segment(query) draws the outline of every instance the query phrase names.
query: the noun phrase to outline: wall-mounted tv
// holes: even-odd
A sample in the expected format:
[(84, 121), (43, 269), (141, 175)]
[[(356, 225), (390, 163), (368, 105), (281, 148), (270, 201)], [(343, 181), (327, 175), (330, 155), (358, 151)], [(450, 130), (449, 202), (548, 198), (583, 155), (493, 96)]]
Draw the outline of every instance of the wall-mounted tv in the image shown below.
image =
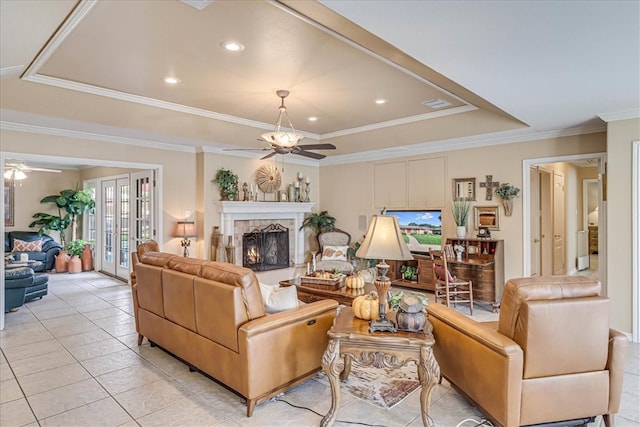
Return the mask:
[(408, 246), (411, 252), (420, 253), (428, 253), (430, 249), (441, 250), (442, 237), (441, 210), (388, 210), (385, 214), (397, 216), (404, 239)]

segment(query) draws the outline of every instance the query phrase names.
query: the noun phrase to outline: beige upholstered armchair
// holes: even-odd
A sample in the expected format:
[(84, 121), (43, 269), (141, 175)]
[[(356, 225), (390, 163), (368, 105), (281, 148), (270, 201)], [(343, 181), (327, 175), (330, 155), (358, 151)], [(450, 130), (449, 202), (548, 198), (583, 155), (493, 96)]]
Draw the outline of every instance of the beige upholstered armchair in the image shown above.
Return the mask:
[(513, 279), (508, 281), (503, 292), (498, 322), (477, 322), (441, 304), (431, 304), (427, 308), (435, 339), (434, 353), (443, 375), (497, 425), (509, 427), (589, 418), (602, 415), (607, 426), (613, 426), (613, 416), (619, 409), (621, 395), (627, 339), (623, 334), (609, 328), (609, 299), (600, 296), (600, 282), (580, 275)]
[(351, 238), (350, 234), (338, 229), (334, 229), (318, 234), (318, 240), (320, 247), (320, 252), (316, 264), (316, 270), (327, 271), (338, 269), (344, 273), (349, 273), (353, 271), (353, 266), (349, 261), (348, 250)]

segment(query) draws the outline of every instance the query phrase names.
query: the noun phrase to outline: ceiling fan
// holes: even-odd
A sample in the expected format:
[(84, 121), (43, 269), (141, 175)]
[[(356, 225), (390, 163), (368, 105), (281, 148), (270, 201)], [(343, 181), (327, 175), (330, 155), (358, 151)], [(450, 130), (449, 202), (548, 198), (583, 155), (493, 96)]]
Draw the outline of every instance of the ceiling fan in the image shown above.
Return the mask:
[(27, 176), (24, 172), (37, 171), (42, 172), (61, 173), (61, 170), (55, 169), (36, 167), (29, 166), (24, 162), (6, 162), (5, 167), (4, 178), (8, 179), (21, 180), (26, 178)]
[[(261, 160), (269, 158), (277, 154), (285, 155), (286, 154), (294, 154), (315, 159), (322, 159), (327, 156), (322, 154), (306, 151), (309, 150), (314, 150), (337, 149), (333, 144), (314, 144), (298, 145), (298, 142), (304, 138), (304, 136), (296, 132), (288, 115), (284, 100), (291, 93), (287, 90), (279, 90), (275, 93), (281, 98), (281, 104), (279, 108), (279, 113), (274, 131), (263, 133), (258, 140), (268, 143), (271, 147), (260, 149), (227, 149), (224, 151), (250, 151), (261, 150), (259, 151), (271, 150), (271, 152), (261, 158)], [(282, 130), (282, 120), (284, 117), (287, 121), (291, 131)]]

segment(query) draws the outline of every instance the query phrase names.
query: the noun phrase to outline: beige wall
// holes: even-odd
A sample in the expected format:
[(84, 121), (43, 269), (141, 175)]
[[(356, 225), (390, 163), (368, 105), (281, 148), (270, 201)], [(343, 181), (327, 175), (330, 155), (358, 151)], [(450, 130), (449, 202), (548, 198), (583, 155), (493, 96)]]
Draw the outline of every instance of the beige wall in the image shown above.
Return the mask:
[[(78, 178), (78, 171), (64, 171), (61, 173), (32, 172), (28, 172), (27, 180), (16, 181), (14, 189), (14, 215), (15, 221), (13, 227), (6, 227), (6, 231), (36, 231), (36, 228), (31, 229), (27, 226), (34, 220), (33, 215), (37, 212), (43, 212), (57, 215), (57, 209), (53, 203), (40, 204), (40, 200), (45, 197), (50, 195), (59, 194), (61, 190), (75, 188)], [(50, 235), (55, 239), (59, 241), (58, 232), (51, 232)]]
[(607, 134), (607, 244), (609, 255), (607, 265), (607, 272), (609, 287), (609, 296), (615, 303), (611, 313), (612, 326), (627, 332), (631, 332), (632, 316), (632, 265), (640, 260), (632, 260), (632, 241), (630, 236), (632, 228), (632, 172), (632, 144), (634, 140), (640, 140), (640, 119), (631, 119), (608, 123)]

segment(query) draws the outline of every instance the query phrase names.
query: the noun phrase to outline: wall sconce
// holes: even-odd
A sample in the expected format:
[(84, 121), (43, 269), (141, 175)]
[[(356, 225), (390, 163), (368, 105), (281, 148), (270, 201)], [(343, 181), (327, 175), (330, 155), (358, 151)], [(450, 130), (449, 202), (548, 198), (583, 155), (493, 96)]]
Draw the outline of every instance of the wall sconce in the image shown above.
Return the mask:
[(183, 248), (183, 256), (188, 258), (189, 254), (188, 248), (191, 242), (189, 238), (192, 237), (196, 237), (197, 235), (195, 224), (195, 222), (191, 221), (180, 221), (176, 222), (173, 234), (173, 237), (182, 237), (181, 244)]

